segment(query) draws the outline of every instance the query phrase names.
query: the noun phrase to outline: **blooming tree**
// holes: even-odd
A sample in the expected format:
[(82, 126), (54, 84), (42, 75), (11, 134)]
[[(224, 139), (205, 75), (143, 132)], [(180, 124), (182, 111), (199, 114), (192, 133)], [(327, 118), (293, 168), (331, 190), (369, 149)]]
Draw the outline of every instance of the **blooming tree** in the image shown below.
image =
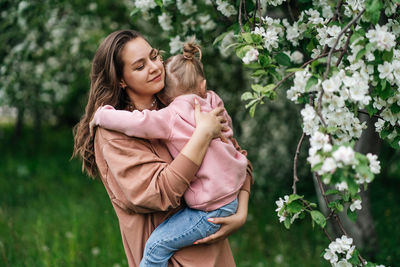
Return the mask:
[[(290, 3), (287, 3), (289, 18), (274, 18), (267, 15), (266, 10), (282, 5), (285, 0), (242, 0), (234, 2), (221, 0), (211, 1), (174, 0), (136, 0), (134, 13), (146, 13), (149, 19), (155, 13), (161, 28), (170, 35), (170, 53), (176, 53), (188, 36), (202, 40), (203, 33), (208, 32), (220, 33), (218, 20), (223, 19), (232, 23), (214, 40), (223, 55), (233, 49), (254, 78), (250, 91), (243, 93), (242, 98), (253, 117), (258, 105), (276, 97), (276, 91), (284, 84), (290, 83), (286, 98), (304, 107), (301, 111), (303, 133), (297, 147), (294, 163), (293, 193), (276, 201), (279, 220), (288, 228), (297, 219), (310, 215), (313, 223), (321, 227), (331, 242), (323, 256), (334, 266), (382, 266), (365, 261), (342, 226), (337, 213), (346, 210), (349, 217), (354, 220), (357, 216), (356, 211), (363, 207), (359, 193), (361, 187), (366, 188), (380, 171), (380, 164), (377, 156), (370, 153), (365, 155), (355, 151), (354, 144), (368, 126), (359, 119), (359, 114), (367, 114), (372, 118), (376, 118), (375, 131), (395, 149), (400, 148), (400, 0), (365, 0), (331, 1), (301, 0), (303, 7), (292, 11)], [(297, 193), (296, 184), (299, 179), (297, 175), (297, 164), (299, 151), (306, 136), (310, 139), (308, 160), (330, 212), (326, 217), (316, 209), (316, 205)], [(325, 229), (328, 218), (334, 220), (343, 231), (343, 236), (334, 240)], [(332, 201), (327, 198), (332, 195)]]
[[(0, 49), (0, 105), (12, 107), (16, 109), (20, 120), (25, 117), (33, 119), (36, 127), (40, 128), (41, 120), (54, 119), (61, 114), (68, 116), (73, 113), (73, 109), (79, 109), (75, 95), (84, 95), (87, 91), (88, 81), (81, 79), (81, 73), (88, 73), (90, 68), (90, 59), (97, 47), (97, 40), (105, 36), (107, 32), (122, 27), (108, 14), (102, 17), (98, 15), (105, 3), (98, 4), (94, 2), (76, 1), (72, 4), (68, 1), (54, 1), (50, 0), (38, 1), (13, 1), (5, 0), (0, 3), (1, 10), (0, 15), (1, 21), (0, 25), (2, 45)], [(123, 3), (115, 6), (124, 12), (129, 6)], [(113, 14), (118, 15), (118, 9)], [(68, 103), (70, 97), (72, 103)], [(81, 113), (80, 109), (76, 113)]]

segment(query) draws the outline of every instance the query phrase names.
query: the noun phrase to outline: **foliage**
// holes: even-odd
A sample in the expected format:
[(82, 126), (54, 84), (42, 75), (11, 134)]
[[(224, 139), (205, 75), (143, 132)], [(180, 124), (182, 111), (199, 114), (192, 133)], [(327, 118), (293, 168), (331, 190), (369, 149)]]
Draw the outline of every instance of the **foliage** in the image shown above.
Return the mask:
[[(245, 107), (249, 109), (251, 117), (255, 115), (256, 107), (267, 99), (276, 99), (276, 89), (294, 76), (293, 84), (287, 92), (287, 97), (293, 102), (304, 105), (301, 114), (303, 121), (303, 135), (299, 142), (295, 160), (293, 194), (277, 200), (279, 220), (288, 228), (297, 217), (304, 217), (304, 212), (309, 213), (313, 222), (324, 228), (326, 219), (322, 214), (312, 209), (315, 205), (296, 194), (296, 183), (298, 179), (296, 172), (297, 156), (305, 135), (310, 136), (309, 162), (316, 176), (328, 207), (332, 214), (345, 209), (351, 219), (356, 220), (356, 210), (362, 208), (359, 193), (359, 186), (367, 186), (380, 171), (380, 164), (376, 155), (370, 154), (364, 155), (353, 150), (354, 144), (366, 127), (358, 118), (358, 113), (367, 113), (378, 118), (375, 127), (381, 138), (387, 141), (395, 149), (400, 148), (400, 51), (398, 46), (400, 34), (399, 5), (398, 1), (300, 1), (306, 5), (298, 8), (298, 14), (294, 14), (291, 9), (292, 3), (287, 4), (291, 22), (287, 18), (279, 19), (261, 15), (262, 6), (266, 7), (281, 5), (283, 1), (237, 1), (233, 4), (226, 1), (205, 1), (196, 5), (191, 1), (136, 1), (136, 12), (155, 14), (164, 30), (171, 33), (175, 28), (185, 36), (195, 33), (201, 36), (204, 29), (195, 26), (192, 19), (188, 21), (187, 16), (202, 13), (205, 5), (213, 5), (220, 12), (230, 21), (235, 14), (239, 20), (213, 41), (222, 47), (226, 37), (233, 32), (236, 40), (227, 47), (233, 47), (237, 55), (252, 74), (254, 81), (250, 92), (245, 92), (240, 99), (248, 102)], [(335, 265), (348, 266), (371, 265), (365, 261), (351, 245), (352, 240), (344, 236), (344, 246), (351, 248), (348, 254), (338, 256), (332, 248), (325, 258)], [(171, 53), (177, 52), (181, 44), (181, 37), (171, 37)], [(322, 183), (338, 188), (327, 193), (336, 196), (335, 201), (329, 202)], [(172, 7), (177, 10), (172, 20), (167, 10)], [(184, 27), (172, 26), (173, 22)]]
[[(56, 1), (52, 0), (38, 1), (20, 1), (1, 1), (0, 6), (1, 10), (0, 37), (2, 45), (0, 49), (1, 66), (0, 71), (0, 105), (6, 105), (16, 108), (19, 112), (27, 114), (37, 122), (59, 119), (64, 119), (68, 123), (75, 122), (76, 115), (81, 113), (81, 107), (75, 104), (85, 101), (83, 96), (87, 94), (90, 61), (97, 48), (99, 40), (109, 32), (123, 26), (120, 21), (127, 21), (126, 10), (128, 6), (124, 4), (111, 4), (106, 1), (89, 2), (85, 1)], [(107, 12), (112, 8), (114, 12)]]

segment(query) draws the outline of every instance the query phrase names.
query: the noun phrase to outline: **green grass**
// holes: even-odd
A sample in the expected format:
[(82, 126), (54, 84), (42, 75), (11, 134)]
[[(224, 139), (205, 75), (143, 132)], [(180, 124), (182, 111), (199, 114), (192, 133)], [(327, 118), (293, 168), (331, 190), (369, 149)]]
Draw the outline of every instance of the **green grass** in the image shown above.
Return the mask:
[[(1, 149), (0, 164), (0, 266), (127, 266), (119, 230), (117, 218), (103, 186), (100, 181), (90, 179), (81, 173), (81, 166), (77, 160), (69, 161), (72, 149), (72, 137), (70, 129), (48, 129), (43, 132), (42, 142), (38, 143), (28, 132), (18, 143), (9, 142), (10, 128), (0, 130)], [(331, 266), (320, 256), (329, 243), (318, 229), (312, 229), (310, 221), (306, 220), (295, 223), (290, 230), (286, 230), (278, 221), (275, 211), (275, 204), (273, 199), (266, 197), (261, 200), (252, 197), (250, 204), (248, 221), (244, 227), (229, 238), (237, 266), (273, 266)], [(380, 245), (377, 261), (386, 264), (392, 264), (400, 259), (398, 249), (395, 245), (400, 239), (399, 218), (400, 210), (396, 204), (400, 199), (393, 194), (387, 194), (388, 187), (394, 193), (393, 184), (380, 184), (372, 194)], [(386, 226), (395, 225), (391, 228)]]

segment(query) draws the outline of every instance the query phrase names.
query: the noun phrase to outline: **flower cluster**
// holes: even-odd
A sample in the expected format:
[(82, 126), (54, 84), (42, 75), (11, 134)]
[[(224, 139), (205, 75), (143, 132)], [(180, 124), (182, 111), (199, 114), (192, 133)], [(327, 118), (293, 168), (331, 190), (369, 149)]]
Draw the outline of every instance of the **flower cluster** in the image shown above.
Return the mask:
[[(339, 190), (348, 190), (348, 183), (354, 183), (359, 184), (369, 183), (373, 180), (374, 174), (378, 174), (380, 171), (380, 165), (376, 155), (369, 153), (365, 156), (359, 153), (354, 151), (352, 147), (343, 145), (337, 146), (331, 146), (329, 136), (318, 131), (317, 131), (311, 135), (310, 144), (309, 155), (307, 159), (314, 171), (323, 176), (323, 182), (327, 184), (333, 183)], [(336, 175), (334, 172), (339, 168), (346, 171)], [(309, 107), (307, 107), (303, 111), (308, 110), (314, 111)]]
[(347, 261), (352, 258), (352, 254), (353, 254), (355, 250), (355, 246), (351, 244), (353, 244), (353, 239), (344, 235), (340, 238), (336, 238), (336, 240), (331, 242), (328, 247), (328, 248), (325, 249), (324, 258), (329, 261), (334, 267), (337, 266), (347, 266), (351, 267), (353, 265)]

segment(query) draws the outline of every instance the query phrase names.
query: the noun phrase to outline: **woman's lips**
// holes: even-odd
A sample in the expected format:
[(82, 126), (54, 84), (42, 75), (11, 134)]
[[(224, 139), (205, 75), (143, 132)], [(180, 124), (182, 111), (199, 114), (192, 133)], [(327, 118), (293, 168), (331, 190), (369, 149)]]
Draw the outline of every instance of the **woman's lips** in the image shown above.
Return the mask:
[(149, 82), (157, 82), (161, 80), (161, 74), (159, 74), (159, 75), (150, 80)]

